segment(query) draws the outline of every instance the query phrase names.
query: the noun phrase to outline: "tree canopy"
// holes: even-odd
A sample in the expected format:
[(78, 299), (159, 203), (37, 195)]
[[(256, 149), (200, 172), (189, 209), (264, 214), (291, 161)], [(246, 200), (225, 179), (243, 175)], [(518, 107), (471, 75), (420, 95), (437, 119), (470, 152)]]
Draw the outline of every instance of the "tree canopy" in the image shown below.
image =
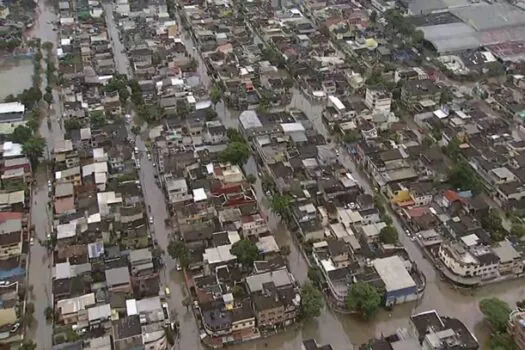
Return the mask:
[(483, 184), (476, 174), (474, 172), (471, 166), (467, 162), (463, 161), (460, 161), (452, 167), (449, 172), (449, 176), (448, 181), (450, 185), (456, 189), (465, 190), (469, 190), (475, 193), (480, 193), (483, 189)]
[(358, 282), (351, 285), (349, 291), (347, 299), (347, 305), (350, 310), (355, 311), (359, 313), (363, 319), (368, 320), (374, 316), (378, 309), (381, 303), (381, 296), (377, 290), (374, 286), (368, 283), (364, 282)]
[(320, 316), (321, 311), (324, 306), (324, 299), (322, 294), (320, 290), (310, 283), (306, 283), (301, 290), (301, 301), (303, 316), (308, 319), (315, 318)]
[(28, 141), (31, 137), (33, 133), (33, 131), (28, 127), (24, 125), (18, 125), (14, 130), (10, 137), (11, 141), (16, 143), (23, 144)]
[(484, 314), (485, 318), (492, 328), (494, 332), (505, 333), (507, 329), (508, 319), (511, 309), (509, 305), (505, 302), (497, 298), (494, 297), (481, 300), (479, 304), (480, 311)]
[(316, 264), (315, 266), (313, 266), (309, 267), (307, 275), (311, 282), (315, 284), (319, 284), (322, 280), (322, 273), (320, 269)]
[(241, 166), (246, 163), (249, 158), (251, 153), (249, 146), (244, 142), (234, 141), (229, 143), (226, 149), (221, 152), (220, 157), (221, 161), (225, 162), (229, 162)]
[(222, 93), (219, 87), (215, 85), (210, 89), (209, 96), (210, 94), (210, 98), (213, 104), (216, 105), (221, 101), (222, 97)]
[(186, 248), (186, 247), (182, 241), (175, 240), (171, 240), (169, 244), (167, 249), (168, 253), (173, 259), (177, 259), (182, 267), (187, 268), (189, 264), (189, 259), (188, 252)]
[(103, 111), (95, 111), (90, 113), (90, 123), (92, 127), (96, 129), (101, 127), (105, 125), (106, 123), (106, 119)]
[(496, 210), (490, 209), (487, 215), (484, 215), (481, 220), (481, 224), (484, 229), (488, 232), (495, 241), (499, 241), (505, 238), (505, 231), (502, 224), (502, 219)]
[(258, 248), (254, 242), (248, 239), (241, 239), (233, 245), (230, 251), (232, 255), (236, 256), (239, 263), (243, 264), (246, 267), (252, 267), (255, 260), (259, 259), (259, 252)]
[(387, 225), (387, 226), (381, 229), (379, 235), (380, 241), (385, 244), (393, 244), (397, 242), (398, 240), (398, 233), (396, 229), (392, 226), (391, 225)]
[(36, 165), (38, 163), (38, 159), (43, 156), (45, 145), (45, 140), (41, 137), (36, 135), (32, 135), (22, 146), (23, 153), (28, 157), (32, 164), (32, 165)]
[(287, 220), (291, 218), (291, 214), (290, 207), (292, 200), (291, 196), (286, 195), (282, 195), (276, 194), (278, 195), (274, 195), (271, 199), (270, 206), (271, 211), (280, 216), (282, 219)]
[(511, 228), (511, 235), (512, 235), (519, 238), (523, 237), (525, 234), (525, 226), (521, 224), (513, 224)]
[(229, 141), (234, 142), (240, 142), (245, 143), (246, 141), (242, 134), (236, 129), (234, 128), (228, 128), (226, 133), (229, 140)]
[(496, 333), (491, 336), (491, 337), (488, 342), (488, 349), (491, 350), (517, 350), (516, 344), (510, 335), (506, 333)]

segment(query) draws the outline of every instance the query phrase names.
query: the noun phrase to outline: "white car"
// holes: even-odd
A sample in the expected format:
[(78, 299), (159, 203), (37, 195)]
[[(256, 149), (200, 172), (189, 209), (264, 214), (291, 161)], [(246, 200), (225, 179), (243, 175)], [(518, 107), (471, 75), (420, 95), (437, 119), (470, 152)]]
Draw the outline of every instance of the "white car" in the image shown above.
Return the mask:
[(30, 245), (34, 245), (34, 239), (32, 236), (30, 239)]
[(154, 223), (153, 217), (151, 215), (149, 218), (149, 223), (152, 224)]
[(151, 154), (149, 153), (147, 153), (147, 159), (150, 160), (151, 160)]

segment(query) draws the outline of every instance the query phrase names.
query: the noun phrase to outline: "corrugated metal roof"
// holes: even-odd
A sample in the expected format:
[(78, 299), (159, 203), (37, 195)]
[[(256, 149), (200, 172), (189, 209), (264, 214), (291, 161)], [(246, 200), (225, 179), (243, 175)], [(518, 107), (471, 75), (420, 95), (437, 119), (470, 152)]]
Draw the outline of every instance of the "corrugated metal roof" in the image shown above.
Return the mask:
[(432, 43), (439, 53), (459, 51), (481, 47), (481, 44), (478, 38), (478, 33), (470, 26), (464, 23), (451, 23), (453, 24), (448, 24), (420, 27), (419, 29), (423, 31), (425, 39)]

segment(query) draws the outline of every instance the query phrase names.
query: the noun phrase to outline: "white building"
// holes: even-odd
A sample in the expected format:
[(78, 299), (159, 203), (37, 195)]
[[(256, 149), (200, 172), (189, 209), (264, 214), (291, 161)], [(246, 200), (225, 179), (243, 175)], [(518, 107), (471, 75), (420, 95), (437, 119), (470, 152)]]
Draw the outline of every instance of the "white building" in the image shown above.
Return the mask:
[(0, 103), (0, 123), (8, 123), (13, 122), (22, 121), (24, 117), (25, 109), (24, 105), (18, 102), (11, 102), (7, 103)]
[(385, 114), (390, 113), (391, 109), (391, 105), (392, 99), (390, 93), (382, 89), (373, 89), (367, 88), (366, 92), (365, 101), (365, 105), (370, 109), (373, 114), (377, 113), (381, 113)]
[(497, 277), (499, 274), (499, 267), (500, 259), (491, 248), (479, 244), (479, 238), (474, 234), (462, 237), (458, 241), (452, 242), (446, 242), (441, 244), (438, 255), (442, 263), (455, 275), (464, 278), (478, 278), (485, 280)]

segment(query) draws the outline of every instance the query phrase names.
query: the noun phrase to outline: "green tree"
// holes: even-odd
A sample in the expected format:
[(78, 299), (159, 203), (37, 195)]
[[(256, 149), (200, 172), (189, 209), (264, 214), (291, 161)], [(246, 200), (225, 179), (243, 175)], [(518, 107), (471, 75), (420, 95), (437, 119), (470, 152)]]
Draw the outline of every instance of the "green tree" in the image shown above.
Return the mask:
[(481, 220), (482, 227), (486, 230), (489, 231), (498, 230), (502, 228), (502, 219), (499, 215), (497, 211), (494, 209), (490, 209), (487, 215), (484, 215)]
[(443, 130), (440, 128), (433, 128), (431, 132), (431, 134), (432, 138), (438, 142), (442, 140), (442, 136)]
[(240, 284), (236, 285), (231, 289), (232, 295), (233, 293), (234, 298), (239, 299), (243, 298), (246, 295), (245, 290), (242, 285), (238, 285)]
[(310, 281), (316, 285), (318, 285), (321, 283), (323, 276), (322, 278), (322, 273), (319, 267), (315, 265), (316, 266), (313, 266), (309, 267), (307, 275)]
[(19, 350), (36, 350), (37, 348), (37, 344), (30, 340), (27, 340), (23, 342), (19, 348)]
[(254, 184), (255, 184), (257, 180), (256, 176), (252, 174), (248, 174), (246, 177), (246, 179), (248, 183), (253, 185)]
[(108, 81), (104, 87), (104, 92), (109, 92), (120, 91), (126, 88), (128, 84), (127, 77), (124, 75), (118, 75), (113, 77)]
[(46, 92), (43, 97), (44, 101), (50, 105), (53, 103), (53, 97), (52, 93), (50, 93)]
[(512, 235), (519, 238), (523, 237), (525, 234), (525, 226), (520, 224), (512, 224), (511, 229), (511, 235)]
[(28, 127), (24, 125), (18, 125), (14, 130), (10, 137), (11, 141), (16, 143), (23, 144), (28, 141), (31, 137), (33, 133), (33, 131)]
[(118, 90), (119, 96), (119, 100), (123, 103), (125, 103), (130, 96), (130, 93), (126, 86), (123, 88)]
[(391, 216), (385, 213), (386, 214), (381, 215), (380, 220), (381, 218), (381, 221), (385, 223), (387, 225), (392, 225), (393, 221)]
[(355, 311), (359, 313), (363, 319), (368, 320), (374, 316), (378, 309), (381, 303), (381, 296), (377, 290), (374, 286), (366, 282), (357, 282), (350, 286), (348, 295), (347, 300), (347, 306), (350, 310)]
[(45, 308), (44, 314), (47, 321), (52, 321), (54, 317), (54, 311), (52, 307), (49, 306)]
[(43, 96), (42, 91), (38, 88), (34, 87), (30, 87), (32, 88), (26, 89), (18, 96), (19, 101), (24, 105), (27, 110), (31, 110), (42, 98)]
[(222, 99), (222, 93), (220, 89), (217, 85), (213, 85), (213, 86), (210, 90), (209, 95), (213, 105), (217, 105)]
[(291, 212), (290, 208), (292, 200), (290, 196), (286, 195), (275, 195), (271, 198), (270, 207), (270, 208), (273, 212), (281, 217), (281, 219), (287, 220), (291, 219)]
[(186, 252), (186, 248), (184, 243), (182, 241), (176, 240), (171, 240), (168, 245), (167, 251), (170, 256), (174, 259), (178, 259)]
[(52, 42), (47, 41), (42, 44), (42, 49), (46, 50), (44, 51), (49, 51), (53, 50), (54, 45), (53, 44)]
[(35, 165), (38, 163), (38, 159), (43, 156), (45, 145), (45, 141), (41, 136), (33, 135), (30, 139), (25, 142), (22, 146), (23, 153), (27, 156), (33, 165)]
[(286, 256), (290, 255), (291, 251), (291, 250), (289, 245), (284, 245), (280, 247), (280, 251), (281, 255)]
[(235, 141), (229, 143), (226, 149), (220, 153), (220, 159), (224, 162), (229, 162), (241, 166), (246, 163), (251, 154), (249, 146), (245, 143)]
[(99, 128), (105, 125), (106, 123), (106, 118), (103, 111), (95, 111), (90, 113), (90, 122), (91, 126), (95, 129)]
[(390, 225), (385, 226), (387, 227), (382, 228), (379, 234), (380, 241), (385, 244), (393, 244), (397, 242), (398, 240), (398, 233), (396, 229), (392, 226)]
[(246, 141), (242, 134), (236, 129), (234, 128), (228, 128), (226, 133), (228, 138), (230, 142), (237, 142), (246, 143)]
[(211, 121), (216, 119), (218, 115), (216, 111), (213, 109), (209, 108), (205, 110), (206, 114), (206, 119), (207, 121)]
[(494, 333), (496, 334), (492, 334), (488, 342), (488, 349), (491, 350), (516, 350), (518, 349), (514, 341), (511, 336), (507, 333)]
[(81, 128), (82, 126), (79, 120), (71, 118), (64, 121), (64, 127), (66, 131), (76, 130)]
[(320, 316), (321, 311), (324, 306), (324, 299), (322, 294), (320, 290), (310, 283), (306, 283), (301, 290), (301, 303), (303, 315), (306, 319), (311, 319)]
[(446, 87), (442, 89), (439, 102), (442, 105), (447, 104), (451, 102), (453, 98), (453, 94), (450, 88), (448, 87)]
[(497, 298), (494, 297), (490, 298), (482, 299), (479, 303), (479, 308), (485, 317), (485, 320), (489, 323), (491, 327), (494, 332), (505, 333), (507, 329), (508, 320), (511, 310), (510, 306), (505, 302)]
[(487, 215), (484, 215), (481, 220), (481, 224), (484, 229), (491, 234), (492, 240), (499, 241), (505, 238), (505, 231), (502, 224), (502, 219), (496, 209), (490, 209)]
[(135, 125), (131, 128), (131, 132), (136, 136), (140, 134), (140, 127)]
[(166, 337), (166, 339), (169, 345), (173, 346), (175, 343), (175, 336), (173, 331), (170, 326), (165, 326), (164, 329)]
[(474, 172), (472, 168), (466, 161), (460, 161), (449, 170), (448, 182), (453, 188), (461, 190), (469, 190), (474, 193), (478, 193), (482, 191), (484, 186), (481, 181)]
[(346, 132), (345, 132), (343, 137), (343, 141), (347, 143), (353, 143), (359, 140), (360, 139), (360, 135), (358, 132), (352, 131), (348, 131)]
[(259, 258), (259, 251), (257, 245), (252, 241), (248, 239), (241, 239), (232, 246), (230, 251), (232, 255), (236, 256), (239, 263), (240, 263), (245, 267), (252, 267), (254, 262)]

